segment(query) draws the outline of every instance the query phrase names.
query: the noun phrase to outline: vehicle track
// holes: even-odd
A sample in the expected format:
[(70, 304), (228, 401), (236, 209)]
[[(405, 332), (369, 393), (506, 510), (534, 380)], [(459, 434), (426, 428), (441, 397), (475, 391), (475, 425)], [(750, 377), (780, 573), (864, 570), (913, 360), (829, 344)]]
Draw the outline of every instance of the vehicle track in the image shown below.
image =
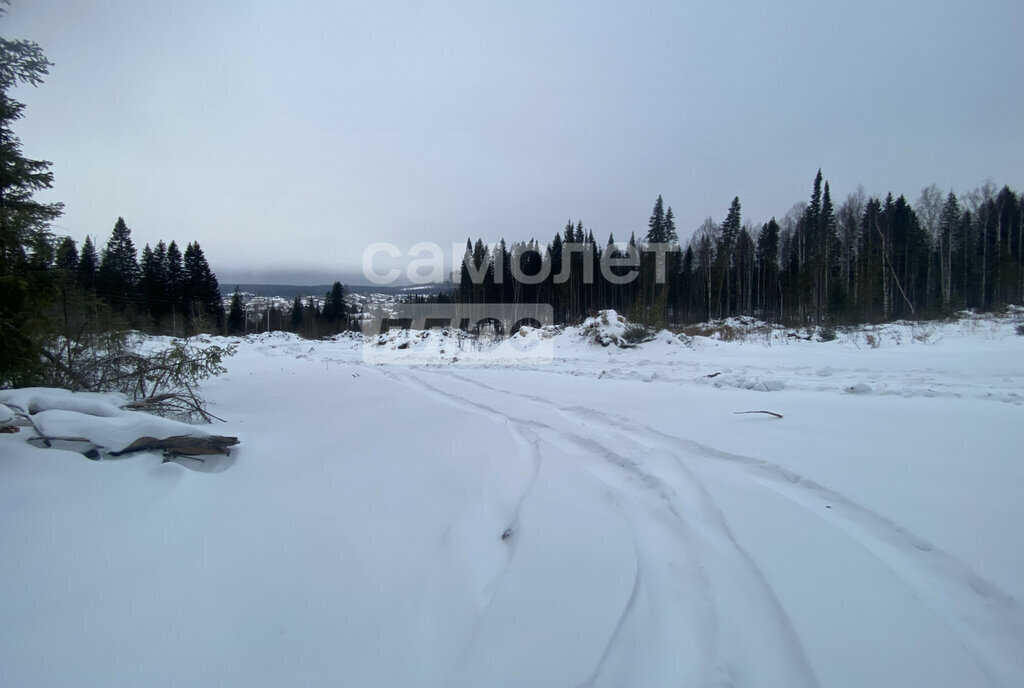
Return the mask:
[[(865, 506), (848, 496), (825, 486), (790, 469), (762, 459), (728, 452), (688, 439), (660, 431), (642, 423), (580, 405), (562, 407), (538, 396), (511, 392), (453, 372), (438, 372), (495, 394), (504, 394), (552, 409), (571, 422), (589, 422), (591, 427), (612, 427), (648, 450), (670, 452), (683, 469), (700, 482), (687, 465), (696, 459), (708, 459), (730, 466), (740, 474), (775, 493), (843, 533), (880, 561), (960, 638), (965, 649), (993, 685), (1014, 685), (1024, 673), (1024, 648), (1020, 647), (1019, 639), (1024, 636), (1024, 606), (1016, 598), (976, 572), (969, 563), (940, 548), (884, 515)], [(827, 511), (821, 507), (826, 501), (830, 507)]]
[[(772, 657), (791, 685), (817, 685), (817, 680), (791, 621), (755, 561), (735, 540), (725, 518), (707, 490), (684, 466), (670, 459), (665, 465), (672, 474), (667, 480), (629, 456), (648, 453), (648, 448), (631, 435), (617, 433), (599, 439), (536, 419), (513, 415), (495, 408), (490, 402), (445, 390), (425, 378), (435, 374), (464, 386), (466, 379), (418, 369), (392, 378), (471, 411), (530, 428), (550, 441), (572, 446), (584, 467), (613, 491), (625, 511), (636, 511), (626, 518), (637, 551), (639, 581), (621, 616), (600, 661), (584, 685), (613, 685), (617, 679), (604, 675), (605, 658), (620, 651), (616, 640), (622, 627), (629, 623), (638, 599), (646, 595), (648, 603), (669, 604), (675, 595), (658, 593), (674, 585), (665, 562), (665, 542), (691, 575), (706, 587), (691, 605), (704, 608), (695, 626), (704, 637), (691, 640), (704, 645), (699, 657), (691, 659), (702, 664), (699, 682), (703, 685), (731, 685), (733, 677), (727, 650)], [(748, 622), (735, 618), (719, 619), (721, 599), (745, 599), (761, 612), (758, 618), (773, 618), (771, 627), (754, 639)], [(747, 634), (745, 647), (737, 651), (736, 638)], [(734, 640), (731, 644), (722, 642), (725, 632)], [(707, 639), (708, 629), (718, 629)], [(677, 639), (657, 638), (662, 642)], [(686, 653), (686, 647), (674, 651)]]

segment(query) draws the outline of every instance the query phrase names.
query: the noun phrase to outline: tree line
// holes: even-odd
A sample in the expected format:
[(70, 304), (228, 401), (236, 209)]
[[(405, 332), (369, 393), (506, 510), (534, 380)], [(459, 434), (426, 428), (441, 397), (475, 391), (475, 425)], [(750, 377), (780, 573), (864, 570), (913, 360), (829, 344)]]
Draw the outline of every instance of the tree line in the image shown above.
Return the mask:
[(240, 335), (270, 331), (290, 331), (308, 338), (315, 338), (335, 334), (354, 327), (349, 318), (349, 309), (345, 301), (345, 290), (340, 281), (336, 281), (324, 296), (321, 303), (313, 297), (295, 296), (290, 308), (282, 309), (269, 304), (266, 310), (252, 318), (246, 311), (242, 295), (237, 285), (232, 295), (227, 316), (227, 335)]
[(220, 333), (224, 325), (224, 311), (218, 282), (198, 242), (189, 242), (183, 253), (174, 240), (167, 243), (160, 240), (153, 249), (147, 242), (142, 251), (140, 260), (131, 237), (131, 231), (123, 218), (119, 217), (105, 246), (98, 254), (92, 238), (87, 236), (80, 249), (71, 237), (61, 238), (56, 245), (52, 266), (85, 292), (93, 294), (137, 328), (156, 333), (178, 335), (200, 332)]
[(673, 211), (658, 196), (648, 220), (646, 236), (620, 244), (612, 236), (601, 246), (581, 221), (571, 222), (545, 246), (534, 240), (508, 246), (503, 239), (493, 246), (469, 239), (454, 297), (464, 303), (550, 303), (558, 323), (574, 322), (601, 309), (612, 308), (648, 324), (682, 324), (741, 315), (792, 325), (838, 324), (908, 318), (939, 317), (963, 308), (988, 311), (1024, 302), (1024, 197), (988, 182), (961, 197), (952, 191), (944, 194), (934, 185), (925, 187), (913, 206), (904, 196), (868, 197), (860, 187), (836, 207), (820, 169), (813, 181), (809, 201), (796, 203), (783, 217), (755, 226), (743, 222), (740, 198), (734, 197), (720, 223), (708, 217), (684, 244), (679, 244)]

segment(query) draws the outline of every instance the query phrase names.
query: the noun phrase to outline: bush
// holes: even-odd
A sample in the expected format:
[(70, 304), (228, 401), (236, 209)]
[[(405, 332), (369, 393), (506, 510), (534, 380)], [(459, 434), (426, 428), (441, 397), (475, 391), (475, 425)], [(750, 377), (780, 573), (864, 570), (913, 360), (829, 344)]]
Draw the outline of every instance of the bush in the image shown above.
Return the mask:
[(631, 344), (637, 344), (653, 340), (656, 335), (655, 330), (639, 323), (627, 323), (622, 337), (625, 341)]
[(90, 294), (77, 290), (68, 289), (59, 303), (46, 314), (52, 333), (40, 341), (41, 367), (33, 383), (45, 386), (60, 387), (77, 391), (119, 392), (131, 399), (130, 407), (184, 420), (210, 421), (217, 418), (206, 410), (206, 403), (197, 390), (198, 382), (226, 372), (222, 362), (236, 351), (235, 345), (223, 347), (210, 344), (201, 346), (193, 339), (175, 340), (167, 347), (158, 351), (144, 350), (144, 339), (124, 329), (123, 323), (103, 304)]

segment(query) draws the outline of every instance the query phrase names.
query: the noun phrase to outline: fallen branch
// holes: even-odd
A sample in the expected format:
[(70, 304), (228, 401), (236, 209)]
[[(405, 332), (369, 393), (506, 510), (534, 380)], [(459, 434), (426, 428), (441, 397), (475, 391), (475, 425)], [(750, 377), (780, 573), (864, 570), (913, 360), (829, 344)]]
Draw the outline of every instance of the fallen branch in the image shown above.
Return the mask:
[(39, 441), (43, 442), (46, 447), (51, 447), (51, 442), (59, 441), (60, 442), (79, 442), (91, 444), (93, 443), (88, 438), (73, 436), (69, 437), (65, 436), (46, 436), (40, 435), (37, 437), (30, 438), (26, 440), (30, 443)]
[(748, 411), (734, 412), (735, 415), (744, 414), (766, 414), (781, 419), (783, 418), (783, 415), (775, 412), (764, 410), (752, 410)]
[(51, 447), (50, 438), (47, 438), (41, 431), (27, 412), (19, 407), (8, 403), (7, 406), (14, 411), (14, 415), (23, 419), (26, 420), (36, 433), (46, 447)]
[(136, 440), (123, 450), (109, 453), (113, 456), (119, 456), (124, 454), (157, 449), (184, 455), (213, 455), (217, 454), (230, 455), (230, 447), (239, 444), (238, 438), (226, 436), (174, 436), (163, 439), (158, 439), (151, 437), (143, 437)]
[(190, 387), (185, 387), (185, 391), (158, 394), (124, 404), (120, 407), (127, 410), (134, 410), (147, 412), (167, 417), (175, 415), (200, 418), (208, 423), (214, 420), (225, 421), (204, 408), (203, 402)]

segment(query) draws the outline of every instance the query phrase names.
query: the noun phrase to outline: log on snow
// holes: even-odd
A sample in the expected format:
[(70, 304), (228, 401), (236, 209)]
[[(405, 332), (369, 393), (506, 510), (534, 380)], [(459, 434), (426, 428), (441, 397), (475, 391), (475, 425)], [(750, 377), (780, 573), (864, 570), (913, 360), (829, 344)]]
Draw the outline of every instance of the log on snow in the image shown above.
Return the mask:
[(136, 440), (123, 450), (116, 452), (111, 452), (112, 457), (130, 453), (158, 449), (184, 455), (214, 455), (219, 454), (230, 455), (230, 447), (239, 444), (238, 438), (227, 436), (203, 436), (174, 436), (162, 439), (158, 439), (151, 437), (143, 437)]

